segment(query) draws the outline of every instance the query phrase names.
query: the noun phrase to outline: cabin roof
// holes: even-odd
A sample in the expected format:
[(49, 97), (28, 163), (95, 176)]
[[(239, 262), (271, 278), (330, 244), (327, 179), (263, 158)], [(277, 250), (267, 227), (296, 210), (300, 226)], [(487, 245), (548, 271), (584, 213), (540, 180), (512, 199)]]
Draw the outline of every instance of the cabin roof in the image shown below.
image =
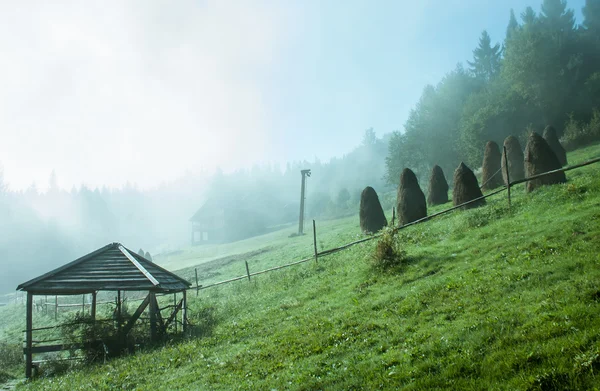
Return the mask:
[(31, 280), (19, 285), (16, 289), (37, 294), (46, 294), (50, 295), (91, 293), (97, 291), (112, 291), (116, 290), (165, 292), (180, 291), (190, 287), (191, 283), (151, 262), (138, 254), (115, 242), (107, 245), (60, 267)]

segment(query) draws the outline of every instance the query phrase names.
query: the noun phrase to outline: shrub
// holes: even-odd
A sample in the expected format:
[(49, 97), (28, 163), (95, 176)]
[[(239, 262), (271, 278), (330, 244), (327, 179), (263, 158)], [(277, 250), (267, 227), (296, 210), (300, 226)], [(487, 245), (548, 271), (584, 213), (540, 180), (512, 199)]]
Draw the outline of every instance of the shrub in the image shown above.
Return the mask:
[(577, 148), (600, 140), (600, 110), (595, 109), (592, 114), (592, 118), (588, 124), (574, 120), (572, 114), (566, 123), (563, 137), (559, 140), (566, 150), (572, 150)]
[(372, 257), (372, 264), (373, 268), (379, 271), (387, 271), (400, 268), (406, 263), (406, 252), (401, 249), (400, 244), (396, 237), (394, 236), (394, 232), (392, 228), (385, 228), (382, 235), (377, 243), (375, 251)]
[(0, 366), (4, 371), (8, 368), (12, 368), (23, 364), (23, 349), (21, 345), (17, 343), (0, 342)]

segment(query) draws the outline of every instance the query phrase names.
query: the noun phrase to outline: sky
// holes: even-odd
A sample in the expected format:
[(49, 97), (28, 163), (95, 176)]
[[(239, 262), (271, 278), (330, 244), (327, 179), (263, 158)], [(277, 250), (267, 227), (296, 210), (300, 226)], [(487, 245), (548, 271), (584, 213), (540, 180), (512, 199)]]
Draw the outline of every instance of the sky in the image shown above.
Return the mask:
[[(119, 187), (129, 182), (143, 189), (180, 178), (185, 172), (213, 171), (218, 166), (225, 172), (258, 164), (277, 164), (284, 168), (287, 161), (329, 159), (349, 152), (360, 143), (365, 130), (373, 127), (378, 136), (401, 129), (426, 84), (435, 84), (458, 63), (470, 60), (482, 30), (487, 29), (494, 42), (503, 40), (511, 7), (518, 15), (529, 5), (538, 11), (542, 0), (410, 0), (227, 0), (47, 1), (22, 0), (0, 2), (0, 166), (10, 189), (21, 190), (35, 184), (41, 191), (47, 186), (51, 171), (55, 171), (58, 185), (67, 190), (76, 185)], [(569, 0), (580, 22), (584, 0)]]

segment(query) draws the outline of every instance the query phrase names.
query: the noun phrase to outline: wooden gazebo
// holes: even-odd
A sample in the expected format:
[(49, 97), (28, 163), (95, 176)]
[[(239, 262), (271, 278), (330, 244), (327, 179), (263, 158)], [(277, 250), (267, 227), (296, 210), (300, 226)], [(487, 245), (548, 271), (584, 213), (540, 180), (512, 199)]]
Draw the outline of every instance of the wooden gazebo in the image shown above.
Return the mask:
[[(123, 336), (127, 335), (145, 309), (149, 306), (151, 338), (156, 338), (159, 329), (165, 330), (174, 319), (178, 311), (182, 310), (182, 322), (184, 332), (187, 321), (187, 309), (186, 290), (192, 285), (188, 281), (162, 268), (118, 243), (112, 243), (93, 252), (18, 286), (16, 290), (27, 291), (26, 321), (25, 372), (27, 379), (32, 375), (32, 354), (37, 353), (64, 350), (63, 345), (32, 347), (32, 311), (34, 295), (75, 295), (92, 294), (91, 317), (95, 321), (97, 291), (116, 291), (119, 297), (117, 301), (120, 311), (120, 291), (148, 291), (148, 294), (129, 320), (120, 330)], [(165, 323), (162, 319), (156, 298), (156, 293), (178, 293), (183, 292), (183, 297)]]

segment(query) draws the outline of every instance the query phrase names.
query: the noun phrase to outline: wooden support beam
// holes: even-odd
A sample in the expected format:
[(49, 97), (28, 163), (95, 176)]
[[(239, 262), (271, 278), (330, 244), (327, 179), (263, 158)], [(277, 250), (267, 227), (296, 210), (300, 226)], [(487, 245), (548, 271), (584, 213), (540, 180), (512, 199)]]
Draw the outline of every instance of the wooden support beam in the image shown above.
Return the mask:
[(182, 330), (184, 334), (187, 330), (187, 294), (186, 296), (187, 291), (183, 289), (182, 308)]
[(155, 303), (156, 309), (156, 315), (157, 323), (159, 327), (159, 331), (162, 333), (164, 333), (165, 332), (164, 321), (162, 317), (161, 311), (156, 298), (156, 296), (154, 293), (153, 299)]
[(28, 380), (32, 375), (32, 311), (33, 295), (29, 292), (27, 292), (26, 315), (26, 335), (25, 358), (25, 376)]
[(158, 332), (156, 314), (158, 311), (158, 307), (156, 299), (154, 293), (149, 293), (148, 298), (149, 298), (150, 312), (150, 331), (151, 341), (154, 342), (157, 340)]
[(93, 322), (95, 322), (96, 318), (96, 311), (97, 297), (97, 293), (95, 290), (92, 294), (92, 301), (90, 313), (92, 321)]
[[(122, 330), (123, 335), (125, 336), (130, 332), (138, 318), (139, 318), (146, 308), (150, 302), (150, 295), (152, 294), (148, 294), (144, 300), (136, 310)], [(151, 317), (152, 319), (152, 314)]]

